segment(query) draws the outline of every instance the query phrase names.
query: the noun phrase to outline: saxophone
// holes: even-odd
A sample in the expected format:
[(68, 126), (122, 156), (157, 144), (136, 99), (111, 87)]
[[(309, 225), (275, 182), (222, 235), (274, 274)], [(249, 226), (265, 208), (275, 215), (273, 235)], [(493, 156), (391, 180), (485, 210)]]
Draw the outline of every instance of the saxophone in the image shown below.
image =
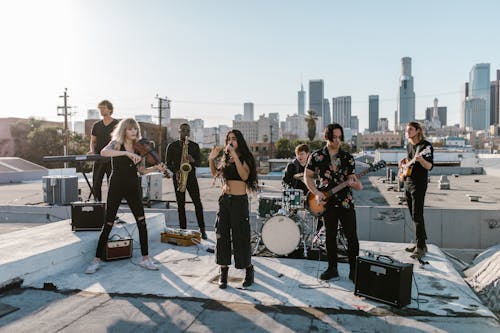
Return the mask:
[(180, 166), (179, 172), (177, 176), (178, 184), (178, 186), (177, 191), (181, 192), (185, 192), (187, 183), (188, 175), (190, 171), (191, 173), (192, 167), (188, 160), (188, 139), (190, 139), (186, 136), (182, 146), (182, 150)]

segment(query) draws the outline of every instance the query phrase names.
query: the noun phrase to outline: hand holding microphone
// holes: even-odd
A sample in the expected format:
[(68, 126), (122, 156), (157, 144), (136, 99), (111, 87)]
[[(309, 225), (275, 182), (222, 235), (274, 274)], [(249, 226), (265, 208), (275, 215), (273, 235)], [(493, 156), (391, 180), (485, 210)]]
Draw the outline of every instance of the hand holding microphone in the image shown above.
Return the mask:
[(225, 147), (224, 152), (227, 155), (231, 155), (231, 152), (235, 150), (234, 149), (231, 143), (230, 143)]

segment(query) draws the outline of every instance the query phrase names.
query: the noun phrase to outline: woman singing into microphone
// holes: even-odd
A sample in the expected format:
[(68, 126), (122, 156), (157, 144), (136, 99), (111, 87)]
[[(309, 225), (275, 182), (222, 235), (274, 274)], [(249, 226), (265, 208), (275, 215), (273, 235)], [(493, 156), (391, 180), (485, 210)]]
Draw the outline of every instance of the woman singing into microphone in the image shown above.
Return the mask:
[(249, 208), (247, 190), (253, 191), (257, 190), (257, 176), (255, 160), (248, 147), (241, 132), (233, 129), (226, 136), (224, 155), (220, 164), (217, 168), (214, 162), (223, 148), (216, 146), (212, 149), (209, 156), (209, 165), (213, 176), (221, 176), (224, 182), (222, 195), (219, 199), (219, 209), (216, 224), (216, 262), (221, 268), (219, 287), (224, 290), (227, 286), (228, 271), (231, 260), (231, 241), (234, 254), (235, 269), (247, 269), (243, 285), (244, 289), (254, 283), (254, 268), (251, 262), (250, 237)]
[(113, 132), (111, 142), (105, 147), (100, 152), (102, 156), (111, 157), (112, 170), (107, 199), (106, 219), (99, 238), (95, 258), (84, 273), (93, 274), (98, 270), (101, 258), (109, 236), (113, 226), (118, 209), (122, 199), (125, 198), (134, 216), (138, 226), (141, 249), (143, 259), (139, 265), (147, 269), (154, 270), (158, 270), (158, 266), (154, 264), (148, 255), (148, 237), (143, 203), (139, 193), (139, 179), (137, 173), (138, 171), (143, 174), (155, 171), (165, 172), (166, 169), (163, 163), (147, 168), (143, 166), (138, 166), (142, 158), (136, 152), (134, 147), (135, 143), (141, 139), (139, 124), (132, 118), (120, 120)]

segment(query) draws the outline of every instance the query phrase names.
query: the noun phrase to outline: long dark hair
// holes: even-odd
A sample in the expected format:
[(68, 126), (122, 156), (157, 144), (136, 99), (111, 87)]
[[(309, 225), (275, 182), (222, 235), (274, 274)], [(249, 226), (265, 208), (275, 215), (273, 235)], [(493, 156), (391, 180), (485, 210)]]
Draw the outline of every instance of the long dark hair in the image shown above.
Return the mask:
[[(229, 141), (229, 136), (231, 133), (235, 135), (237, 142), (237, 146), (236, 151), (242, 163), (244, 162), (248, 165), (249, 169), (249, 175), (246, 181), (247, 187), (252, 191), (256, 191), (258, 187), (256, 164), (254, 157), (249, 148), (240, 130), (234, 129), (227, 133), (225, 143), (227, 145)], [(230, 154), (225, 154), (225, 156), (222, 164), (222, 168), (226, 166), (229, 162)]]

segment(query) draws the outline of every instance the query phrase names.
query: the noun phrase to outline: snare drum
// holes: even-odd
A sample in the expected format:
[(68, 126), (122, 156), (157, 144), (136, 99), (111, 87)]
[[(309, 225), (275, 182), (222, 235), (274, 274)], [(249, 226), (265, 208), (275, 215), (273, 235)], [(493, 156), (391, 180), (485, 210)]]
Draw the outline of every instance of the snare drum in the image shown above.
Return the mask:
[(292, 209), (304, 209), (304, 205), (305, 197), (302, 190), (300, 189), (287, 189), (283, 191), (284, 201), (285, 205)]
[(292, 218), (282, 215), (276, 215), (267, 220), (262, 227), (262, 241), (268, 250), (278, 255), (286, 255), (291, 253), (298, 247), (301, 240), (301, 225)]
[(282, 199), (279, 194), (271, 193), (261, 193), (258, 198), (258, 216), (261, 218), (267, 218), (272, 216), (276, 214), (281, 207), (282, 203)]

